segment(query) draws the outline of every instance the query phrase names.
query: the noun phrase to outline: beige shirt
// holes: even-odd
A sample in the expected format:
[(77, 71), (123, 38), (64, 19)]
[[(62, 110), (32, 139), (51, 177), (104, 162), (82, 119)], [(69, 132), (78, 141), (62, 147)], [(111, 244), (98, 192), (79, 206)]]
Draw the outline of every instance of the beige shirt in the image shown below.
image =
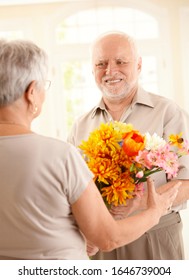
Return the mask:
[[(174, 102), (164, 97), (153, 94), (145, 91), (139, 87), (138, 91), (129, 107), (127, 107), (121, 117), (120, 121), (126, 123), (130, 123), (142, 133), (148, 132), (151, 134), (155, 133), (167, 140), (170, 134), (176, 134), (182, 132), (185, 139), (189, 139), (189, 115), (184, 111)], [(112, 117), (106, 109), (102, 99), (99, 104), (87, 113), (78, 118), (78, 119), (74, 124), (72, 129), (68, 137), (68, 141), (77, 147), (80, 145), (82, 140), (87, 140), (90, 132), (97, 128), (102, 123), (112, 121)], [(189, 156), (185, 156), (180, 159), (180, 169), (177, 179), (189, 179)], [(167, 182), (166, 177), (164, 172), (160, 172), (153, 175), (156, 187), (166, 183)], [(178, 207), (174, 210), (178, 210), (186, 207), (186, 203)]]
[(92, 178), (92, 175), (76, 148), (69, 144), (58, 140), (34, 134), (26, 134), (28, 135), (10, 136), (1, 136), (0, 139), (0, 237), (0, 259), (12, 258), (25, 259), (88, 259), (86, 252), (86, 247), (84, 239), (79, 230), (71, 211), (71, 206), (80, 196), (86, 188), (89, 182)]

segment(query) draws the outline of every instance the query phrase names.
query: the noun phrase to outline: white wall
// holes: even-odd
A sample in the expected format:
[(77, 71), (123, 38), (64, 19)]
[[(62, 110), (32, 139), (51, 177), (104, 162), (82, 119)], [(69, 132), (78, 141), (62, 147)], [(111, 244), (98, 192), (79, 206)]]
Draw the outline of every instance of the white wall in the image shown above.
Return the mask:
[[(180, 19), (180, 28), (181, 32), (180, 36), (181, 40), (180, 42), (181, 46), (181, 50), (182, 74), (183, 87), (184, 97), (182, 101), (183, 101), (183, 108), (185, 108), (185, 110), (189, 112), (189, 84), (188, 80), (189, 76), (189, 32), (187, 28), (185, 28), (189, 26), (189, 7), (183, 7), (179, 9)], [(186, 258), (189, 259), (189, 209), (180, 212), (183, 220), (183, 225), (184, 229), (183, 232), (186, 251)]]

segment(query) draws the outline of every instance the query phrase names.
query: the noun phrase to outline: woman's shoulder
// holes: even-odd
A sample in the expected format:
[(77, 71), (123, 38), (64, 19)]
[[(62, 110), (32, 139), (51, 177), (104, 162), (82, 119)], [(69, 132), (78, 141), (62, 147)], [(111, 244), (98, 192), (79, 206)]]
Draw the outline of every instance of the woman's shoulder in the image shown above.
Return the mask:
[(39, 134), (35, 134), (34, 137), (36, 142), (40, 144), (41, 146), (42, 144), (46, 147), (49, 147), (49, 149), (64, 149), (68, 151), (70, 150), (74, 150), (76, 149), (73, 145), (69, 143), (64, 140), (48, 136), (41, 135)]

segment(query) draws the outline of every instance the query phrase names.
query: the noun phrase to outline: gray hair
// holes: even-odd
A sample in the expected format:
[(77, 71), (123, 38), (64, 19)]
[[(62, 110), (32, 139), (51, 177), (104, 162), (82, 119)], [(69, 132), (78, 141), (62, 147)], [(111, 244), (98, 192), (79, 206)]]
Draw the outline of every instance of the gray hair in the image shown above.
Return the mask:
[(109, 36), (115, 35), (121, 38), (123, 38), (127, 40), (131, 46), (133, 51), (133, 53), (137, 59), (140, 56), (136, 40), (131, 36), (124, 32), (120, 31), (110, 31), (100, 34), (92, 44), (90, 47), (90, 50), (89, 50), (91, 58), (92, 58), (93, 54), (95, 48), (97, 43), (102, 39)]
[(11, 104), (22, 96), (32, 81), (36, 81), (37, 87), (41, 87), (43, 82), (44, 83), (47, 76), (48, 69), (47, 64), (47, 56), (45, 52), (32, 42), (24, 40), (11, 40), (13, 41), (0, 40), (0, 107), (2, 107)]

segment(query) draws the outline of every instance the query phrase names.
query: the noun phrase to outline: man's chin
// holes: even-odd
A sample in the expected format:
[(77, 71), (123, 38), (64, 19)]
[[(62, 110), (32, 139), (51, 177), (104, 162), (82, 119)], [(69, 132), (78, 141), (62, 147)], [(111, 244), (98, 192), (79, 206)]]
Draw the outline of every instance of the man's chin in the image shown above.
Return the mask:
[(124, 99), (127, 95), (126, 93), (112, 93), (104, 91), (103, 90), (103, 94), (102, 92), (104, 98), (105, 98), (111, 101), (118, 100), (120, 100)]

